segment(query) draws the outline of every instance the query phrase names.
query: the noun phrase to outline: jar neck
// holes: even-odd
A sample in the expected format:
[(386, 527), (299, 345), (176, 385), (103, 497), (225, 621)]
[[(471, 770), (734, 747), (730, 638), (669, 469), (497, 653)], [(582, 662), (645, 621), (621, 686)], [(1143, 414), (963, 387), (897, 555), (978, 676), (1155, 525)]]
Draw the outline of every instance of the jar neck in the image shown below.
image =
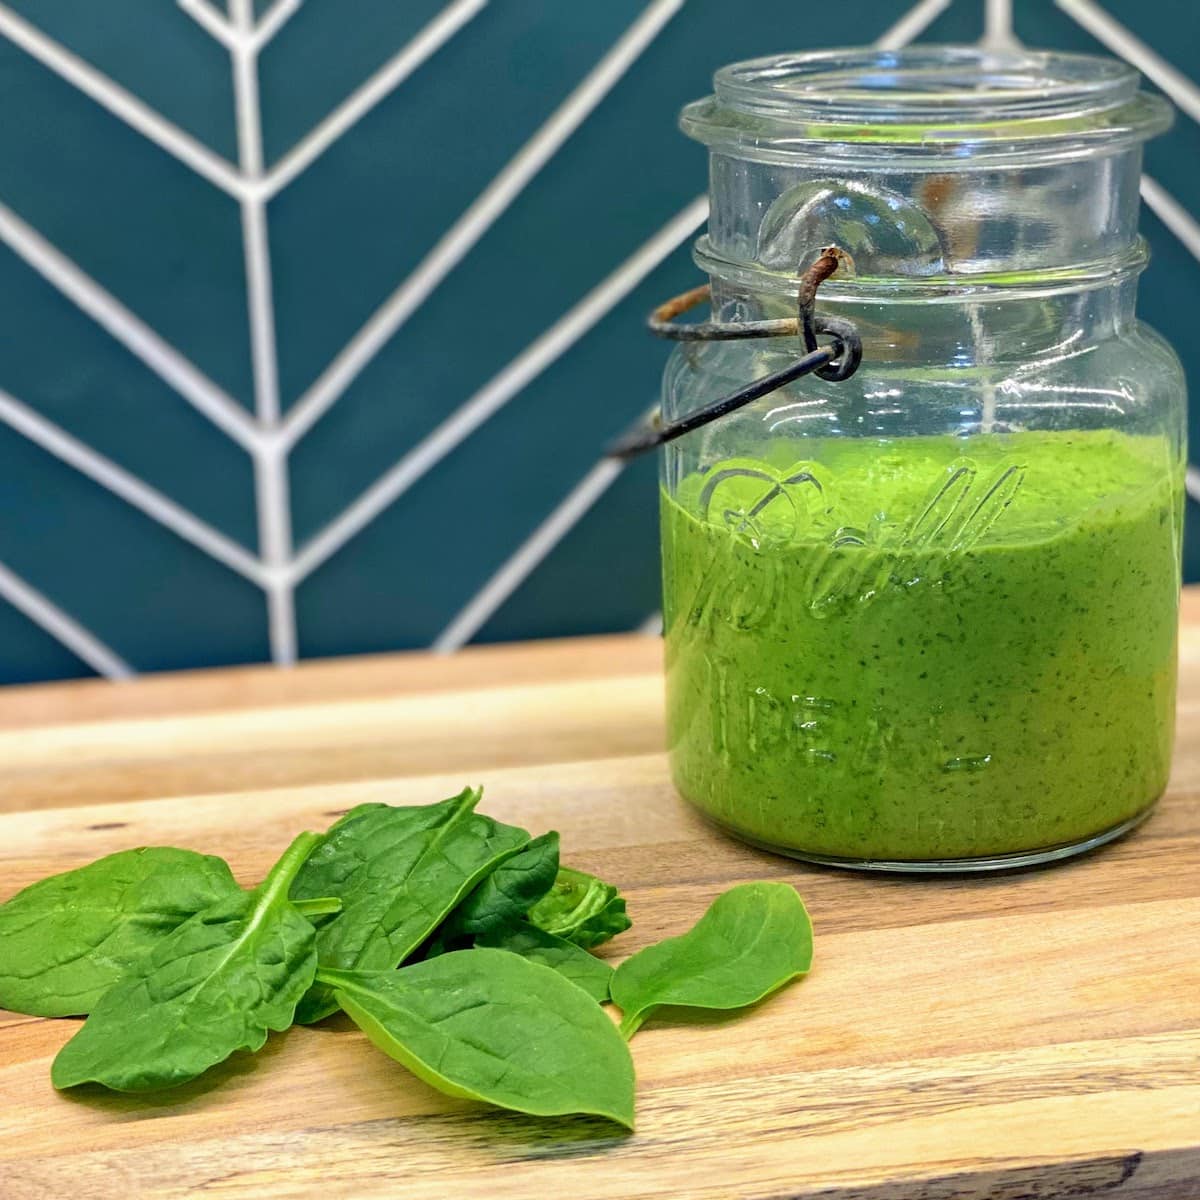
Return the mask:
[(843, 168), (839, 164), (770, 166), (715, 153), (710, 160), (710, 212), (706, 247), (716, 259), (770, 276), (788, 278), (814, 260), (822, 246), (835, 244), (850, 256), (844, 275), (868, 285), (902, 281), (981, 285), (998, 276), (1096, 272), (1118, 269), (1137, 246), (1141, 147), (1136, 145), (1103, 156), (1028, 166), (963, 163), (957, 170), (920, 170), (882, 161), (870, 167)]
[[(1134, 322), (1138, 271), (1128, 270), (1102, 283), (1091, 281), (1075, 289), (1066, 284), (1051, 292), (987, 289), (932, 298), (907, 295), (902, 287), (889, 295), (823, 287), (817, 302), (818, 311), (853, 322), (862, 338), (864, 364), (916, 364), (935, 369), (972, 367), (1068, 357), (1127, 332)], [(794, 302), (775, 295), (755, 294), (726, 279), (712, 277), (713, 313), (722, 321), (756, 320), (788, 315)]]

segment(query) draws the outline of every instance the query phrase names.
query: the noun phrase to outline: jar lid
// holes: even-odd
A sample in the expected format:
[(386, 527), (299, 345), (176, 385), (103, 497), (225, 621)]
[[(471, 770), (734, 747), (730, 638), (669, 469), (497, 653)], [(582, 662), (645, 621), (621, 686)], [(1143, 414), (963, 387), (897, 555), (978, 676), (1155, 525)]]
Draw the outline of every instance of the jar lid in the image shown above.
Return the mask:
[(779, 55), (721, 67), (714, 77), (715, 95), (686, 106), (680, 118), (684, 131), (700, 141), (755, 160), (789, 162), (813, 159), (878, 163), (887, 156), (935, 160), (940, 169), (1003, 157), (1029, 164), (1111, 152), (1161, 132), (1171, 123), (1172, 109), (1162, 97), (1140, 92), (1138, 71), (1110, 57), (1024, 50), (994, 51), (977, 46), (919, 46), (896, 50), (857, 48)]

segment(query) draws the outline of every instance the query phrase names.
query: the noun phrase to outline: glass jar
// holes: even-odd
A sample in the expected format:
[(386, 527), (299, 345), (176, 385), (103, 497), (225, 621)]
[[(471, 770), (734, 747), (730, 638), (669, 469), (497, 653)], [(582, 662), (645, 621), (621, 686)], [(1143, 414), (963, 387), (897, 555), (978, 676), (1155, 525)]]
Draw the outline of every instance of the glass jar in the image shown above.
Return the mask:
[[(686, 799), (739, 838), (805, 859), (844, 866), (929, 871), (1005, 867), (1058, 859), (1108, 841), (1142, 820), (1166, 786), (1173, 740), (1185, 437), (1184, 377), (1169, 346), (1134, 317), (1135, 287), (1147, 253), (1136, 231), (1142, 141), (1168, 126), (1170, 111), (1124, 64), (1099, 57), (939, 47), (809, 53), (734, 64), (716, 73), (715, 94), (684, 109), (682, 128), (710, 148), (712, 212), (696, 258), (710, 278), (714, 319), (741, 322), (795, 315), (798, 273), (832, 243), (850, 256), (818, 292), (817, 312), (854, 322), (864, 346), (858, 373), (840, 383), (805, 377), (666, 446), (661, 498), (670, 753), (675, 784)], [(672, 422), (797, 358), (796, 338), (681, 343), (665, 371), (663, 418)]]

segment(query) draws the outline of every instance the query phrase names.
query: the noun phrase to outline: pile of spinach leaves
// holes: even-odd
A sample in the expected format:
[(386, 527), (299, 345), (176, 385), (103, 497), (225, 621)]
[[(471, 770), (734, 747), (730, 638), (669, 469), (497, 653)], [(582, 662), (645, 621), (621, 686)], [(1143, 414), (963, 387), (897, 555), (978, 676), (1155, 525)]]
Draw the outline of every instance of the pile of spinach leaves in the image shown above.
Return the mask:
[[(630, 926), (623, 899), (610, 884), (560, 864), (558, 834), (534, 836), (476, 812), (481, 792), (470, 788), (445, 801), (423, 806), (360, 805), (322, 834), (301, 833), (256, 888), (242, 889), (223, 860), (182, 849), (155, 847), (120, 852), (28, 887), (0, 907), (0, 1007), (33, 1015), (88, 1017), (52, 1064), (52, 1083), (60, 1090), (91, 1082), (131, 1093), (170, 1087), (195, 1078), (239, 1050), (257, 1051), (269, 1035), (343, 1011), (380, 1050), (441, 1091), (536, 1115), (595, 1114), (634, 1127), (634, 1073), (627, 1040), (655, 1010), (665, 1006), (721, 1010), (751, 1005), (810, 968), (812, 928), (796, 890), (783, 883), (746, 883), (721, 894), (690, 932), (645, 948), (614, 968), (589, 952)], [(619, 1027), (601, 1007), (611, 999), (624, 1013)]]

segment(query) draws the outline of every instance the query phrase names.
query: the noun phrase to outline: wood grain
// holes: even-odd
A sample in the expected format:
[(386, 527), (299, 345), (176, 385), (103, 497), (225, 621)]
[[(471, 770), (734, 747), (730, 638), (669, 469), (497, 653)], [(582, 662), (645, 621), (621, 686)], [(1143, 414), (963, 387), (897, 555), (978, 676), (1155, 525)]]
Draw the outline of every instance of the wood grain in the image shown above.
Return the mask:
[(811, 976), (741, 1018), (648, 1025), (633, 1044), (639, 1079), (637, 1134), (625, 1137), (598, 1120), (533, 1120), (442, 1097), (375, 1052), (343, 1019), (283, 1035), (164, 1099), (52, 1092), (47, 1065), (75, 1025), (0, 1013), (0, 1196), (7, 1200), (69, 1196), (359, 1196), (706, 1200), (1046, 1200), (1084, 1196), (1200, 1199), (1200, 598), (1187, 598), (1183, 631), (1179, 746), (1170, 793), (1139, 832), (1097, 854), (1052, 869), (976, 879), (870, 878), (811, 868), (738, 845), (718, 835), (674, 797), (665, 768), (657, 646), (645, 639), (604, 639), (469, 652), (451, 661), (421, 656), (308, 665), (286, 675), (258, 668), (121, 685), (57, 685), (0, 693), (0, 899), (35, 879), (128, 845), (168, 842), (226, 855), (243, 882), (255, 881), (297, 830), (324, 826), (360, 801), (426, 802), (481, 780), (489, 813), (536, 829), (559, 828), (570, 861), (611, 878), (627, 892), (636, 926), (608, 949), (614, 958), (688, 927), (714, 895), (737, 881), (769, 877), (794, 881), (814, 914), (817, 956)]

